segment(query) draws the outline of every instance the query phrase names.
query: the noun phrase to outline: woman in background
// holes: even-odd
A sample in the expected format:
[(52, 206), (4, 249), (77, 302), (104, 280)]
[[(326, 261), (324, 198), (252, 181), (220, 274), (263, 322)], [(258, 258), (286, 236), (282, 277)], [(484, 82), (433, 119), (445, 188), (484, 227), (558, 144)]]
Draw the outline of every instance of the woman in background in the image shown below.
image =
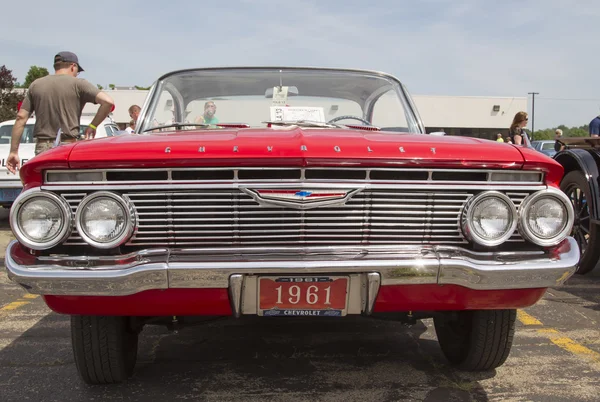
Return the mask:
[(528, 122), (528, 113), (521, 111), (514, 116), (513, 121), (510, 127), (509, 132), (509, 137), (512, 143), (516, 145), (524, 145), (523, 138), (525, 135), (524, 128)]

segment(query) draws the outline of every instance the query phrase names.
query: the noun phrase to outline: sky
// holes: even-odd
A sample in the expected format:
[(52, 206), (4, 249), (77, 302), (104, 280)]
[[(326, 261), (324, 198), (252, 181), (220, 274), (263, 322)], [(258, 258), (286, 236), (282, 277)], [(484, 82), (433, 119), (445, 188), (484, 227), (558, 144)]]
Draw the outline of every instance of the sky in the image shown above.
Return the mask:
[(30, 0), (24, 3), (11, 1), (3, 5), (0, 39), (0, 65), (5, 65), (21, 83), (31, 65), (46, 67), (52, 72), (53, 55), (62, 50), (75, 51), (85, 71), (79, 76), (99, 85), (149, 86), (162, 74), (183, 68), (223, 66), (297, 66), (357, 68), (387, 72), (397, 77), (413, 95), (528, 97), (528, 113), (532, 112), (531, 92), (538, 92), (535, 101), (535, 130), (559, 125), (576, 126), (588, 124), (600, 111), (600, 0), (508, 0), (497, 2), (482, 0), (310, 0), (280, 1), (261, 0), (181, 1), (133, 0), (90, 2)]

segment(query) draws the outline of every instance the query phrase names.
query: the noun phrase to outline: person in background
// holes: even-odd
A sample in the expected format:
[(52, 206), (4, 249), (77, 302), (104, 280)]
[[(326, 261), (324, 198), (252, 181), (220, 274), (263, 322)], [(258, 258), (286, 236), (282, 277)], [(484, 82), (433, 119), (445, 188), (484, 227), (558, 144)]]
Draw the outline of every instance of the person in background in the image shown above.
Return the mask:
[(598, 137), (600, 134), (600, 115), (598, 115), (590, 122), (589, 127), (589, 133), (591, 137)]
[(218, 120), (215, 116), (216, 110), (216, 104), (212, 101), (207, 101), (204, 106), (204, 114), (196, 118), (195, 123), (213, 125), (218, 124)]
[(141, 110), (140, 106), (136, 105), (131, 105), (128, 110), (130, 118), (136, 123), (137, 123), (137, 120), (141, 111)]
[(126, 127), (125, 131), (129, 134), (133, 133), (133, 132), (135, 129), (136, 121), (132, 119), (133, 120), (130, 120), (128, 127)]
[(509, 131), (509, 137), (512, 143), (516, 145), (525, 145), (524, 141), (524, 137), (525, 133), (524, 128), (528, 123), (528, 115), (525, 111), (521, 111), (516, 113), (514, 117), (511, 125)]
[(556, 129), (555, 132), (555, 139), (554, 150), (557, 152), (564, 150), (565, 146), (560, 140), (561, 140), (563, 133), (564, 132), (560, 129)]
[(502, 142), (503, 144), (504, 140), (501, 133), (498, 133), (497, 136), (497, 137), (496, 141), (498, 142)]
[(20, 167), (20, 161), (18, 151), (25, 125), (32, 112), (36, 112), (36, 121), (33, 135), (36, 141), (35, 150), (35, 155), (52, 148), (57, 140), (58, 131), (61, 130), (60, 143), (71, 143), (77, 141), (79, 134), (80, 120), (83, 107), (87, 103), (101, 104), (95, 116), (85, 132), (85, 139), (93, 139), (96, 134), (96, 128), (110, 113), (114, 105), (113, 99), (108, 95), (86, 80), (77, 78), (80, 72), (84, 71), (79, 63), (76, 54), (66, 51), (62, 51), (54, 56), (54, 65), (55, 74), (36, 79), (30, 86), (17, 116), (12, 132), (10, 152), (6, 161), (7, 169), (14, 174)]

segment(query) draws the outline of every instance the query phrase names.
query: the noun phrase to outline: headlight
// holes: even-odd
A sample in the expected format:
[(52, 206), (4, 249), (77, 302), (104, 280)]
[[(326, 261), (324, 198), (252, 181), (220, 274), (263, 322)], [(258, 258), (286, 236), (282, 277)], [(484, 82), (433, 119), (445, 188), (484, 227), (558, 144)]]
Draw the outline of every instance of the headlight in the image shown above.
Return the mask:
[(133, 208), (129, 202), (114, 193), (108, 192), (96, 192), (84, 198), (77, 209), (76, 218), (76, 227), (82, 239), (92, 246), (105, 249), (117, 247), (129, 239), (134, 230), (135, 216)]
[(462, 224), (463, 234), (470, 240), (485, 246), (495, 246), (501, 244), (511, 237), (517, 225), (517, 211), (512, 201), (505, 194), (495, 191), (489, 191), (480, 194), (470, 199), (463, 210), (462, 219)]
[(574, 212), (571, 202), (565, 194), (557, 189), (549, 188), (530, 195), (522, 202), (519, 208), (519, 231), (523, 237), (529, 241), (541, 246), (552, 246), (561, 242), (571, 231), (574, 220)]
[(29, 248), (36, 250), (42, 250), (51, 248), (64, 241), (69, 235), (71, 231), (71, 211), (67, 202), (55, 194), (44, 192), (38, 189), (23, 192), (15, 201), (11, 211), (10, 221), (11, 227), (17, 239), (22, 244)]

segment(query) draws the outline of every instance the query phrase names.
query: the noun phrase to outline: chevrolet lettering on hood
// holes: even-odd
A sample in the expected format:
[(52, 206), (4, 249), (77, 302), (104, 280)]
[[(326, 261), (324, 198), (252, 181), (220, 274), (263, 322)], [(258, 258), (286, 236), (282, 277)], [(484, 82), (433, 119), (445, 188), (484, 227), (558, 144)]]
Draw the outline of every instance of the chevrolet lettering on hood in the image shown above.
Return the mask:
[(40, 295), (55, 313), (70, 315), (75, 366), (84, 383), (101, 384), (126, 381), (134, 372), (139, 338), (149, 324), (177, 327), (204, 322), (207, 316), (234, 319), (250, 314), (264, 320), (280, 320), (279, 332), (292, 320), (330, 320), (361, 316), (366, 320), (392, 316), (403, 322), (432, 318), (439, 344), (449, 364), (467, 370), (494, 370), (509, 358), (517, 310), (537, 303), (549, 287), (561, 286), (574, 272), (579, 260), (579, 246), (571, 235), (575, 214), (570, 200), (558, 189), (564, 170), (557, 162), (534, 150), (480, 138), (428, 135), (404, 83), (389, 74), (364, 70), (282, 67), (191, 68), (162, 75), (152, 86), (133, 133), (57, 146), (32, 158), (19, 171), (24, 188), (9, 211), (14, 238), (6, 250), (5, 265), (9, 278), (31, 293)]

